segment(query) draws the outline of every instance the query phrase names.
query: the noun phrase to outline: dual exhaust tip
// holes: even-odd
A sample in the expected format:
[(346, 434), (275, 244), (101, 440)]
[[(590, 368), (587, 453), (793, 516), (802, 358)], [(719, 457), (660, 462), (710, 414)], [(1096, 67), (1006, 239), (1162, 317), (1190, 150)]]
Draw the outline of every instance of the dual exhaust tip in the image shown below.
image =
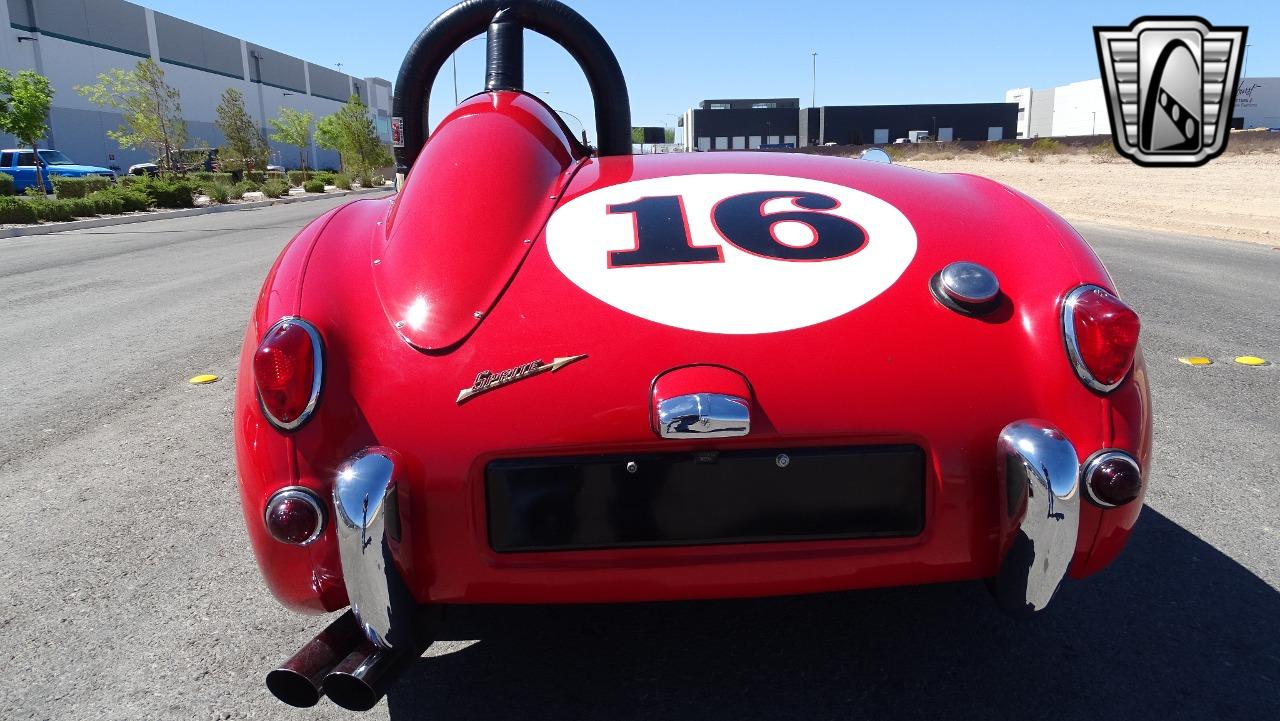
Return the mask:
[(278, 700), (295, 707), (304, 708), (315, 706), (323, 695), (342, 708), (354, 711), (369, 711), (381, 700), (402, 671), (417, 655), (401, 649), (380, 648), (367, 640), (353, 612), (349, 609), (298, 651), (266, 676), (266, 686)]

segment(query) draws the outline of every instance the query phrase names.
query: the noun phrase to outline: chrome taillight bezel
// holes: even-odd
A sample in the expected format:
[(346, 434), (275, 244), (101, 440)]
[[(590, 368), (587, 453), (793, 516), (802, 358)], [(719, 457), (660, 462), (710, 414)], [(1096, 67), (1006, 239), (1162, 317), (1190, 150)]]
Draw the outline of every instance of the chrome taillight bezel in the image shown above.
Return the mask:
[(1114, 504), (1100, 499), (1095, 493), (1090, 481), (1095, 470), (1103, 463), (1110, 460), (1119, 460), (1131, 466), (1145, 483), (1145, 476), (1141, 466), (1133, 456), (1122, 450), (1112, 448), (1098, 451), (1089, 457), (1081, 467), (1080, 478), (1080, 485), (1084, 488), (1086, 496), (1094, 505), (1104, 509), (1116, 508), (1133, 502), (1136, 498), (1123, 504)]
[[(264, 507), (263, 516), (263, 522), (269, 536), (274, 540), (280, 543), (302, 547), (314, 543), (323, 533), (327, 524), (328, 515), (324, 504), (316, 493), (310, 489), (302, 486), (288, 486), (274, 493), (268, 500)], [(279, 538), (272, 532), (269, 519), (272, 511), (280, 502), (290, 499), (302, 501), (310, 506), (317, 512), (317, 522), (315, 527), (307, 538), (300, 543), (295, 543)]]
[(1104, 287), (1093, 284), (1084, 284), (1075, 288), (1067, 294), (1063, 301), (1061, 315), (1062, 332), (1069, 360), (1078, 378), (1087, 386), (1096, 391), (1107, 393), (1119, 387), (1131, 374), (1133, 367), (1133, 361), (1119, 380), (1111, 384), (1105, 384), (1095, 377), (1086, 364), (1080, 352), (1074, 324), (1076, 303), (1080, 297), (1089, 292), (1100, 291), (1118, 299), (1115, 293)]
[(274, 331), (284, 324), (296, 324), (307, 332), (311, 342), (313, 362), (312, 385), (307, 404), (297, 418), (292, 421), (286, 422), (275, 417), (267, 407), (264, 401), (255, 376), (254, 381), (254, 389), (260, 410), (271, 425), (281, 431), (293, 431), (301, 427), (311, 416), (317, 406), (323, 384), (323, 375), (324, 363), (322, 339), (317, 329), (309, 322), (297, 316), (285, 316), (272, 325), (259, 339), (259, 346)]

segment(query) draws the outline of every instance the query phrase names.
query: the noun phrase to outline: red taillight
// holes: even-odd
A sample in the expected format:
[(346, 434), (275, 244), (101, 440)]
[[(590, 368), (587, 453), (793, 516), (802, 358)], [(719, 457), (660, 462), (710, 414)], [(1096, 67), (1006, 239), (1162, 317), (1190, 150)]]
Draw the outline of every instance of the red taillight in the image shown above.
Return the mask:
[(1136, 313), (1111, 293), (1097, 286), (1087, 285), (1073, 290), (1065, 299), (1063, 311), (1063, 327), (1068, 353), (1079, 377), (1093, 389), (1106, 392), (1114, 389), (1124, 379), (1132, 365), (1138, 342), (1140, 322)]
[(319, 498), (310, 490), (300, 487), (291, 487), (278, 492), (271, 497), (266, 506), (264, 513), (264, 523), (271, 536), (278, 541), (293, 545), (306, 545), (317, 539), (323, 530), (325, 515)]
[(1105, 451), (1097, 454), (1086, 463), (1083, 472), (1083, 484), (1091, 500), (1105, 508), (1123, 505), (1138, 498), (1142, 489), (1142, 475), (1136, 461), (1126, 453), (1119, 451)]
[(266, 334), (256, 350), (253, 360), (254, 380), (264, 413), (272, 424), (283, 430), (293, 430), (300, 426), (314, 409), (320, 389), (322, 357), (318, 332), (308, 323), (296, 318), (286, 318), (276, 323)]

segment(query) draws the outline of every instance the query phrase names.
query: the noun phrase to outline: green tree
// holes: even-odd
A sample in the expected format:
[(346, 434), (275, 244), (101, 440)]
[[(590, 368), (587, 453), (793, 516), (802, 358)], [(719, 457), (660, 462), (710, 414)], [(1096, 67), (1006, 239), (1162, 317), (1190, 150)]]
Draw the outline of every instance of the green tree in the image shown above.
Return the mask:
[(268, 122), (275, 131), (271, 135), (271, 140), (287, 145), (291, 145), (299, 148), (300, 168), (303, 173), (304, 180), (308, 178), (306, 160), (306, 151), (310, 144), (314, 117), (312, 111), (300, 112), (290, 107), (281, 107), (277, 118), (268, 119)]
[(376, 128), (367, 108), (358, 96), (353, 94), (340, 110), (319, 120), (316, 129), (316, 141), (319, 146), (338, 151), (344, 172), (359, 174), (363, 180), (373, 169), (392, 164), (393, 160), (389, 151), (378, 136)]
[[(0, 68), (0, 130), (13, 135), (22, 146), (30, 147), (38, 159), (37, 147), (39, 140), (46, 135), (48, 128), (48, 118), (53, 91), (47, 78), (29, 70), (20, 71), (15, 77), (6, 69)], [(40, 162), (36, 162), (36, 185), (43, 193), (44, 183)]]
[(674, 144), (676, 132), (675, 128), (668, 127), (664, 129), (664, 142), (667, 144)]
[(163, 69), (150, 58), (140, 61), (132, 72), (116, 68), (98, 75), (98, 83), (76, 87), (76, 91), (97, 105), (118, 110), (123, 114), (124, 125), (106, 133), (122, 148), (145, 149), (155, 156), (162, 170), (172, 173), (178, 169), (177, 153), (188, 140), (186, 121), (182, 114), (179, 90), (165, 84)]
[(252, 167), (258, 170), (265, 170), (269, 150), (266, 140), (261, 130), (254, 122), (245, 109), (243, 93), (233, 88), (227, 88), (223, 93), (216, 111), (215, 125), (224, 137), (224, 144), (219, 153), (219, 159), (222, 170), (245, 169)]

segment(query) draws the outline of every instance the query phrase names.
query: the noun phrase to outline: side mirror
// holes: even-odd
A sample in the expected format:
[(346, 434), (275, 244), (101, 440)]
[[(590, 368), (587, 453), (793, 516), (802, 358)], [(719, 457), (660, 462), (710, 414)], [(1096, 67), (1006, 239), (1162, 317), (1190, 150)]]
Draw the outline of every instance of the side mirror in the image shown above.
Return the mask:
[(878, 147), (874, 147), (863, 150), (859, 155), (859, 159), (868, 161), (889, 164), (893, 163), (891, 157), (884, 149)]

